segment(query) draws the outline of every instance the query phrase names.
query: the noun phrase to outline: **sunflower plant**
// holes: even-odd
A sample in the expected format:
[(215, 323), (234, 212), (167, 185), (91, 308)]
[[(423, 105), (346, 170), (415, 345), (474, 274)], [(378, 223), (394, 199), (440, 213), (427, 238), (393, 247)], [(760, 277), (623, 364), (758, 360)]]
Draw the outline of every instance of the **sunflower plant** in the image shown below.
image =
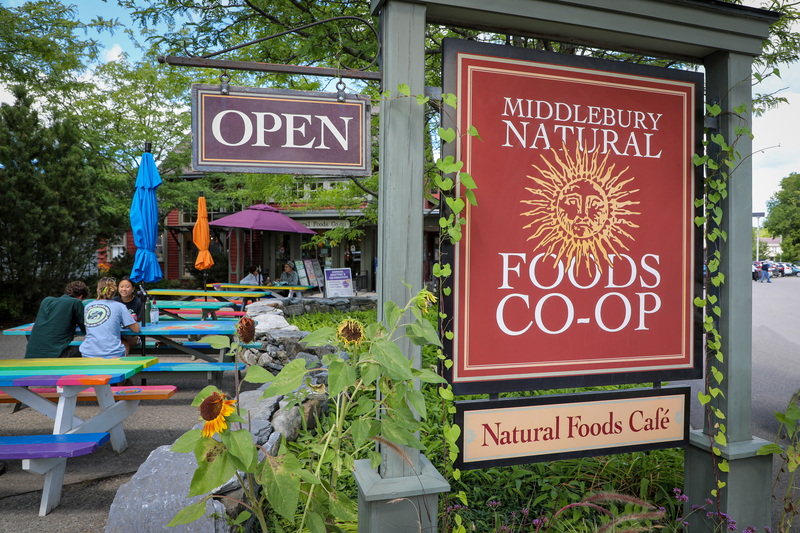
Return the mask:
[[(234, 408), (235, 403), (214, 387), (206, 387), (192, 403), (199, 408), (204, 428), (189, 431), (174, 443), (173, 451), (194, 453), (199, 464), (192, 480), (189, 496), (206, 495), (198, 502), (180, 511), (169, 525), (186, 524), (204, 515), (207, 499), (226, 497), (207, 493), (237, 475), (247, 496), (245, 518), (255, 514), (263, 531), (290, 531), (318, 533), (343, 530), (337, 523), (354, 522), (357, 517), (356, 505), (344, 491), (356, 459), (369, 458), (373, 467), (380, 465), (381, 456), (375, 449), (375, 441), (404, 445), (422, 450), (424, 446), (415, 434), (422, 427), (414, 412), (424, 419), (427, 415), (424, 397), (417, 383), (446, 383), (433, 369), (415, 369), (395, 342), (405, 337), (415, 344), (441, 346), (439, 334), (423, 314), (437, 299), (428, 290), (413, 295), (403, 308), (390, 301), (384, 305), (384, 322), (366, 325), (353, 318), (344, 318), (336, 328), (324, 327), (309, 334), (302, 341), (308, 346), (334, 345), (336, 350), (322, 359), (328, 371), (329, 409), (312, 431), (303, 429), (297, 443), (282, 442), (276, 458), (265, 453), (265, 460), (257, 461), (258, 450), (245, 426), (246, 413)], [(321, 387), (312, 384), (305, 360), (301, 358), (288, 363), (276, 377), (260, 366), (249, 367), (243, 381), (269, 384), (260, 399), (280, 395), (286, 396), (286, 410), (300, 404), (310, 391)], [(248, 328), (237, 328), (238, 341), (231, 344), (237, 359)], [(228, 341), (213, 338), (213, 345)]]

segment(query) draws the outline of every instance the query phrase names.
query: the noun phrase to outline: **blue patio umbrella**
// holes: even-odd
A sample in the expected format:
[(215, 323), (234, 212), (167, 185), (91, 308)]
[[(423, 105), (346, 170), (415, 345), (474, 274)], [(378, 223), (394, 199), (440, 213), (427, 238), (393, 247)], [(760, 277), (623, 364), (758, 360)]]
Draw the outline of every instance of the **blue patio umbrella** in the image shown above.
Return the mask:
[(161, 281), (162, 273), (155, 250), (158, 232), (158, 209), (156, 191), (162, 182), (154, 161), (152, 154), (146, 151), (142, 155), (135, 186), (135, 192), (130, 212), (130, 220), (136, 248), (135, 260), (130, 277), (132, 281), (149, 283)]

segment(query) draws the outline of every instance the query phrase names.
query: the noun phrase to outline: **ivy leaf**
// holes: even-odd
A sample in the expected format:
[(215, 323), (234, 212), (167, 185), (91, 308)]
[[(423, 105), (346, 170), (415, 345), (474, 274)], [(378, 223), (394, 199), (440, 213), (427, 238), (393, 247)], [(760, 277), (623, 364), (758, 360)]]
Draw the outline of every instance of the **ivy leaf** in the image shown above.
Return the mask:
[(728, 462), (727, 460), (723, 460), (722, 462), (718, 464), (718, 467), (720, 471), (724, 472), (728, 472), (730, 471)]
[(453, 212), (453, 213), (457, 214), (461, 212), (465, 206), (465, 202), (459, 198), (458, 199), (446, 198), (446, 202), (447, 204)]
[(451, 401), (453, 400), (454, 396), (452, 392), (453, 391), (448, 388), (442, 387), (439, 388), (440, 395), (442, 398), (446, 400)]
[(403, 95), (407, 97), (411, 96), (410, 95), (410, 89), (408, 85), (404, 83), (402, 83), (398, 85), (398, 92)]
[(468, 129), (468, 134), (482, 141), (482, 139), (474, 125), (470, 125)]
[(457, 175), (462, 185), (469, 189), (476, 189), (477, 187), (471, 175), (465, 172), (461, 172)]
[(709, 403), (711, 399), (711, 395), (706, 395), (701, 392), (698, 392), (698, 398), (701, 404), (701, 405), (705, 405)]
[(707, 301), (698, 297), (695, 297), (694, 302), (695, 306), (698, 307), (704, 307)]
[(699, 216), (694, 218), (695, 225), (699, 227), (703, 225), (705, 221), (705, 217)]
[(430, 99), (430, 98), (421, 94), (417, 96), (417, 104), (421, 106), (422, 105), (426, 104)]
[(443, 102), (451, 107), (456, 108), (457, 106), (457, 99), (456, 95), (448, 93), (443, 95)]
[(477, 206), (478, 205), (476, 197), (473, 191), (469, 189), (465, 190), (465, 195), (468, 200), (473, 206)]
[(449, 287), (444, 287), (442, 290), (442, 291), (445, 296), (449, 296), (451, 293), (451, 288)]
[(449, 143), (455, 139), (456, 135), (455, 130), (452, 128), (445, 129), (441, 127), (437, 131), (439, 136), (444, 142)]

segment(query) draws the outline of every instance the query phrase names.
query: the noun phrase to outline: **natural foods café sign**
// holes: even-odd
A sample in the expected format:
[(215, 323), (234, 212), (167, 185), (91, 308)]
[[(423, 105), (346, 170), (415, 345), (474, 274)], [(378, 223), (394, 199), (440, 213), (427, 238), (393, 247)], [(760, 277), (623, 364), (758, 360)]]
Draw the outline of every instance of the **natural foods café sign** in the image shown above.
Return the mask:
[(361, 95), (346, 94), (343, 102), (337, 101), (337, 93), (329, 93), (236, 87), (230, 87), (228, 94), (221, 94), (220, 86), (196, 84), (192, 87), (193, 168), (200, 171), (330, 175), (370, 175), (372, 171), (369, 141), (370, 121), (369, 98)]
[(699, 376), (700, 317), (692, 302), (702, 288), (701, 246), (694, 220), (698, 213), (694, 201), (700, 181), (691, 160), (700, 138), (702, 74), (457, 41), (445, 42), (445, 91), (458, 95), (458, 114), (442, 119), (463, 134), (471, 124), (481, 136), (459, 135), (451, 150), (477, 184), (477, 207), (466, 201), (464, 238), (448, 254), (454, 266), (446, 312), (455, 336), (447, 347), (455, 362), (449, 376), (457, 394), (691, 378)]
[(684, 387), (576, 395), (553, 395), (495, 400), (485, 400), (456, 402), (455, 424), (462, 429), (459, 439), (459, 456), (455, 464), (456, 468), (467, 469), (546, 461), (576, 457), (685, 446), (689, 436), (688, 413), (690, 387)]

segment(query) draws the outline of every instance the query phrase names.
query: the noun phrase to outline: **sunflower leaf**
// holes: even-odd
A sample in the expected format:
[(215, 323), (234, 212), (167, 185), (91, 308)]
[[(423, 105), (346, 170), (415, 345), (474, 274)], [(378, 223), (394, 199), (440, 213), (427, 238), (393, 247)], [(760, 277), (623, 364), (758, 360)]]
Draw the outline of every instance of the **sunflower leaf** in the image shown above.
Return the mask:
[(209, 496), (190, 506), (184, 508), (166, 525), (169, 527), (174, 527), (192, 522), (204, 515), (206, 508), (206, 503)]
[(217, 387), (209, 385), (200, 391), (192, 402), (191, 406), (196, 407), (200, 406), (203, 401), (214, 392), (219, 392), (219, 389)]
[(230, 348), (230, 341), (229, 337), (221, 335), (212, 335), (201, 338), (201, 342), (204, 342), (210, 344), (212, 348), (217, 349)]
[(390, 330), (393, 329), (398, 320), (402, 315), (402, 310), (398, 307), (396, 303), (392, 301), (387, 301), (384, 305), (384, 314), (386, 318), (387, 326)]
[(199, 429), (194, 429), (188, 431), (175, 442), (171, 448), (171, 451), (179, 453), (187, 453), (191, 452), (195, 449), (197, 442), (202, 437), (202, 431)]
[(343, 361), (338, 360), (331, 363), (328, 370), (329, 374), (328, 384), (329, 386), (329, 393), (332, 397), (336, 396), (357, 381), (357, 373), (355, 368), (349, 364)]
[(287, 394), (300, 386), (306, 373), (306, 363), (305, 359), (299, 358), (290, 362), (282, 369), (262, 395), (260, 399), (268, 398), (272, 396)]
[(249, 367), (248, 367), (246, 375), (243, 379), (251, 383), (264, 383), (271, 382), (275, 377), (268, 371), (264, 368), (258, 365), (254, 365)]
[(225, 432), (222, 436), (225, 443), (230, 454), (241, 462), (243, 467), (239, 469), (249, 472), (253, 472), (257, 463), (257, 448), (253, 445), (251, 434), (246, 430)]
[(361, 374), (362, 380), (365, 385), (369, 385), (375, 382), (379, 378), (382, 373), (382, 368), (379, 364), (371, 363), (367, 363), (361, 366)]
[(301, 340), (301, 342), (305, 343), (306, 347), (311, 346), (324, 346), (329, 344), (330, 338), (334, 336), (335, 332), (334, 328), (330, 327), (324, 327), (312, 332)]
[(397, 379), (408, 380), (413, 378), (407, 359), (403, 355), (398, 346), (394, 343), (384, 339), (379, 339), (373, 345), (375, 358), (381, 365), (386, 373), (393, 379)]
[(300, 494), (300, 488), (301, 478), (292, 472), (300, 469), (300, 465), (296, 457), (290, 454), (286, 454), (278, 457), (267, 456), (264, 462), (262, 485), (265, 486), (269, 503), (275, 511), (287, 520), (293, 520)]
[(226, 451), (223, 443), (210, 439), (200, 439), (195, 450), (195, 454), (198, 460), (198, 467), (193, 476), (188, 496), (195, 496), (207, 493), (229, 480), (236, 472), (236, 468), (230, 456)]
[(357, 521), (357, 513), (353, 502), (345, 496), (343, 492), (337, 492), (335, 491), (330, 494), (329, 510), (335, 517), (343, 521), (348, 522)]
[(407, 393), (406, 397), (409, 403), (419, 414), (424, 420), (427, 416), (426, 406), (424, 397), (421, 391), (417, 390), (412, 390)]

